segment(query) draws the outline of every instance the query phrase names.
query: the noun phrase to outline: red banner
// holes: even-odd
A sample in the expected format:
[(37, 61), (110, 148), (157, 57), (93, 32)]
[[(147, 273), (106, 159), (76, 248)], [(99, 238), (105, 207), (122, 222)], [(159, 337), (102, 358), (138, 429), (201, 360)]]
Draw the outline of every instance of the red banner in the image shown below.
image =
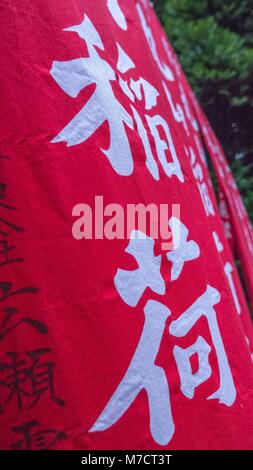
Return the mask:
[[(250, 316), (217, 207), (205, 160), (199, 127), (203, 130), (204, 118), (199, 108), (194, 110), (190, 92), (176, 58), (148, 1), (106, 0), (96, 2), (89, 0), (46, 0), (39, 2), (5, 0), (1, 11), (1, 77), (2, 83), (0, 160), (1, 170), (1, 264), (0, 379), (1, 449), (250, 449), (253, 443), (251, 427), (253, 374), (252, 362), (253, 338)], [(129, 220), (131, 214), (144, 212), (150, 215), (150, 227)], [(223, 188), (234, 226), (236, 222), (228, 190)], [(160, 223), (168, 206), (166, 223)], [(210, 152), (210, 134), (206, 144)]]

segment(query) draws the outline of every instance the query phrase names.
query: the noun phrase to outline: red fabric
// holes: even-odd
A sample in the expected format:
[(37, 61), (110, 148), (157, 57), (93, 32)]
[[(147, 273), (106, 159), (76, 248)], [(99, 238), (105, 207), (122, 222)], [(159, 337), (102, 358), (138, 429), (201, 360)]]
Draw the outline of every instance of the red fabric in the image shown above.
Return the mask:
[(232, 252), (235, 257), (236, 255), (236, 247), (235, 238), (234, 234), (231, 220), (230, 215), (224, 194), (219, 188), (219, 208), (220, 216), (224, 226), (225, 235), (227, 239)]
[[(1, 307), (0, 338), (1, 342), (0, 377), (1, 448), (112, 449), (250, 449), (253, 443), (252, 427), (253, 409), (252, 327), (247, 307), (218, 212), (208, 173), (204, 163), (199, 130), (190, 105), (186, 83), (174, 54), (148, 1), (45, 0), (38, 2), (4, 0), (1, 18), (1, 77), (2, 83), (0, 160), (2, 180), (1, 189), (1, 242), (2, 250), (0, 296)], [(155, 283), (146, 288), (134, 306), (130, 306), (130, 293), (134, 298), (139, 285), (126, 284), (124, 293), (117, 283), (117, 273), (138, 270), (137, 259), (126, 251), (129, 239), (75, 239), (72, 235), (72, 208), (80, 203), (93, 204), (96, 195), (103, 196), (104, 204), (119, 203), (125, 210), (128, 203), (180, 204), (182, 224), (189, 230), (187, 241), (194, 241), (195, 259), (185, 261), (176, 279), (170, 253), (162, 250), (161, 237), (154, 242), (154, 269), (160, 264), (160, 287)], [(90, 129), (102, 112), (112, 109), (107, 119), (82, 142), (72, 145), (70, 140), (85, 132), (81, 125), (88, 116), (83, 116), (78, 130), (64, 142), (62, 131), (92, 98), (97, 89), (92, 74), (106, 81), (100, 107), (90, 113)], [(186, 374), (186, 365), (175, 356), (195, 344), (199, 337), (204, 351), (209, 348), (208, 363), (202, 364), (196, 353), (191, 355), (190, 362), (193, 374), (200, 369), (207, 374), (189, 396), (195, 377)], [(130, 367), (132, 373), (124, 383), (125, 393), (103, 419), (98, 420)], [(147, 153), (137, 125), (137, 112), (143, 123), (155, 162), (152, 172), (147, 165)], [(87, 61), (67, 69), (71, 78), (64, 76), (63, 65), (79, 58), (97, 60), (102, 69), (88, 70)], [(117, 42), (136, 66), (124, 71), (117, 69), (119, 51)], [(233, 267), (233, 280), (241, 310), (239, 315), (224, 268), (227, 262)], [(140, 77), (149, 82), (159, 95), (150, 94), (151, 103), (145, 102), (143, 83), (138, 91)], [(140, 342), (146, 354), (133, 370), (130, 363)], [(159, 116), (168, 126), (157, 125), (158, 136), (154, 137), (149, 124), (153, 116)], [(152, 327), (142, 343), (145, 316), (152, 319)], [(122, 406), (140, 386), (140, 390), (122, 415), (118, 417)], [(107, 108), (109, 91), (122, 109)], [(147, 38), (152, 33), (154, 41), (150, 48), (139, 18), (145, 19)], [(86, 23), (83, 39), (72, 26)], [(175, 157), (169, 136), (178, 157), (179, 167), (167, 166)], [(151, 268), (138, 281), (153, 280)], [(158, 141), (166, 150), (166, 161), (162, 161)], [(214, 230), (223, 248), (219, 253), (213, 235)], [(106, 154), (114, 136), (116, 143), (112, 154)], [(212, 203), (213, 213), (207, 213), (207, 196)], [(158, 348), (154, 358), (149, 358), (156, 341)], [(128, 97), (122, 88), (122, 79), (128, 84)], [(197, 115), (201, 127), (204, 119), (199, 109)], [(192, 319), (193, 324), (187, 333), (184, 329)], [(231, 218), (236, 225), (230, 199)], [(208, 314), (207, 307), (211, 301), (213, 307)], [(240, 237), (240, 246), (242, 251), (244, 239)], [(121, 111), (125, 119), (122, 126)], [(224, 188), (227, 199), (230, 193)], [(209, 399), (217, 391), (216, 398)]]

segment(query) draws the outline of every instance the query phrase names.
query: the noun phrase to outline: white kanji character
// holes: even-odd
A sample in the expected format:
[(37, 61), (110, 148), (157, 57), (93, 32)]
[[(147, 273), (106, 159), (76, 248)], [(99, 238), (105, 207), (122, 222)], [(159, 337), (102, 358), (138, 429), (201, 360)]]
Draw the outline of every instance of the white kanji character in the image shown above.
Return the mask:
[(94, 26), (86, 15), (81, 24), (67, 28), (64, 30), (75, 32), (86, 42), (88, 51), (89, 57), (76, 59), (63, 62), (58, 61), (54, 62), (51, 70), (51, 74), (60, 87), (71, 97), (76, 97), (82, 89), (91, 84), (96, 84), (96, 88), (92, 96), (81, 110), (59, 134), (53, 139), (52, 143), (66, 141), (68, 146), (77, 145), (86, 141), (104, 122), (108, 122), (110, 133), (110, 145), (108, 149), (102, 151), (107, 157), (111, 163), (115, 171), (121, 175), (130, 175), (133, 170), (133, 162), (131, 150), (125, 128), (126, 125), (133, 130), (133, 122), (132, 118), (117, 100), (113, 92), (111, 82), (116, 80), (116, 75), (112, 68), (105, 60), (101, 59), (95, 47), (104, 50), (104, 47), (100, 37)]
[(207, 167), (208, 167), (207, 159), (204, 147), (199, 136), (199, 134), (194, 133), (194, 138), (199, 155), (203, 164)]
[(186, 121), (184, 112), (180, 104), (178, 102), (175, 106), (171, 95), (171, 94), (168, 88), (165, 83), (164, 81), (163, 83), (163, 87), (169, 104), (174, 118), (177, 123), (182, 123), (185, 130), (188, 135), (189, 135), (189, 130)]
[(228, 240), (231, 239), (233, 239), (232, 231), (232, 227), (230, 221), (224, 221), (223, 223), (224, 225), (225, 235)]
[[(158, 157), (163, 168), (167, 176), (171, 177), (173, 175), (177, 176), (180, 181), (184, 183), (184, 178), (182, 172), (168, 124), (161, 116), (157, 115), (152, 117), (145, 115), (148, 124), (151, 132), (154, 138)], [(137, 99), (141, 101), (143, 96), (145, 107), (147, 111), (156, 106), (159, 93), (152, 84), (142, 77), (137, 80), (130, 79), (130, 84), (119, 75), (119, 84), (124, 94), (133, 102)], [(159, 180), (159, 170), (152, 151), (145, 126), (140, 116), (135, 107), (131, 105), (131, 107), (137, 126), (138, 133), (141, 138), (144, 148), (146, 156), (146, 165), (154, 179)], [(120, 73), (125, 73), (135, 66), (132, 60), (122, 48), (119, 44), (117, 44), (118, 52), (118, 57), (117, 68)], [(158, 130), (159, 126), (163, 127), (165, 134), (167, 138), (167, 142), (161, 139)], [(169, 150), (171, 155), (172, 161), (168, 163), (166, 156), (166, 150)]]
[(138, 2), (136, 6), (140, 20), (143, 31), (151, 51), (153, 57), (160, 71), (167, 80), (174, 81), (174, 76), (172, 71), (168, 66), (168, 65), (161, 61), (158, 54), (157, 48), (153, 34), (150, 27), (149, 27), (147, 22), (143, 11), (140, 4)]
[(229, 285), (234, 302), (237, 312), (240, 316), (241, 312), (241, 307), (237, 294), (235, 286), (232, 275), (233, 271), (233, 267), (228, 261), (225, 265), (224, 269)]
[[(208, 285), (206, 291), (183, 313), (174, 321), (170, 324), (169, 331), (173, 336), (180, 337), (184, 337), (202, 316), (206, 317), (208, 324), (213, 344), (216, 352), (220, 375), (220, 386), (218, 390), (207, 398), (210, 399), (218, 399), (220, 403), (230, 406), (234, 403), (236, 396), (236, 390), (225, 350), (219, 328), (214, 307), (214, 306), (220, 302), (220, 294), (218, 290)], [(187, 377), (184, 382), (189, 384), (189, 369), (186, 370)], [(181, 377), (182, 381), (182, 368), (180, 363)], [(202, 365), (202, 379), (204, 374)], [(206, 354), (208, 354), (207, 348), (205, 347)], [(206, 376), (208, 376), (208, 371), (206, 371)], [(192, 386), (194, 385), (194, 381), (192, 381)], [(203, 365), (203, 356), (202, 358), (202, 363)]]
[(219, 253), (223, 251), (224, 247), (220, 240), (218, 235), (217, 232), (213, 231), (212, 233), (216, 248), (218, 252)]
[(209, 194), (208, 188), (204, 180), (204, 176), (202, 168), (200, 164), (201, 163), (196, 162), (196, 156), (194, 151), (191, 146), (188, 150), (185, 146), (185, 151), (186, 151), (188, 158), (190, 155), (190, 161), (195, 179), (196, 179), (198, 187), (201, 197), (204, 208), (207, 216), (211, 215), (215, 215), (214, 207)]
[[(147, 110), (149, 110), (156, 106), (159, 93), (153, 85), (145, 79), (141, 77), (137, 80), (130, 79), (130, 86), (127, 81), (128, 80), (123, 80), (119, 74), (119, 83), (122, 90), (129, 99), (134, 102), (136, 98), (141, 101), (144, 94), (145, 108)], [(116, 41), (116, 43), (118, 52), (117, 69), (121, 74), (124, 74), (136, 67), (133, 61), (130, 57)]]
[[(151, 132), (154, 138), (156, 147), (157, 155), (161, 164), (166, 175), (170, 177), (174, 175), (180, 180), (178, 181), (184, 182), (184, 177), (182, 172), (181, 167), (177, 154), (173, 141), (168, 123), (162, 116), (158, 115), (150, 116), (146, 115), (146, 119), (148, 123)], [(166, 136), (166, 141), (161, 138), (158, 130), (161, 126)], [(166, 156), (166, 151), (169, 150), (171, 155), (172, 161), (168, 162)]]
[(253, 363), (253, 353), (251, 351), (250, 346), (250, 342), (247, 336), (245, 336), (245, 338), (247, 345), (249, 349), (250, 355), (252, 361)]
[(199, 190), (202, 198), (203, 203), (206, 213), (207, 216), (212, 215), (214, 216), (215, 214), (214, 208), (209, 193), (208, 188), (205, 182), (201, 182), (203, 183), (198, 183)]
[(238, 213), (240, 219), (242, 220), (244, 219), (245, 211), (245, 207), (243, 206), (241, 198), (239, 194), (235, 191), (233, 196), (233, 201), (235, 205), (237, 213)]
[(116, 42), (117, 49), (118, 53), (117, 68), (117, 70), (123, 74), (129, 71), (130, 69), (135, 68), (135, 64), (134, 63), (128, 54), (126, 53), (118, 42)]
[(169, 222), (169, 225), (171, 229), (173, 239), (173, 243), (174, 249), (166, 255), (168, 259), (172, 264), (171, 275), (171, 281), (175, 281), (180, 275), (183, 268), (185, 262), (193, 260), (200, 256), (200, 252), (199, 245), (195, 241), (191, 240), (187, 241), (189, 231), (185, 225), (181, 221), (175, 217), (172, 217)]
[(175, 427), (173, 421), (171, 409), (169, 389), (165, 372), (161, 367), (155, 364), (164, 330), (165, 323), (170, 314), (170, 310), (159, 302), (153, 300), (149, 300), (144, 309), (145, 317), (145, 321), (142, 333), (136, 350), (129, 366), (126, 372), (117, 388), (104, 409), (89, 432), (94, 432), (103, 431), (109, 428), (119, 420), (128, 409), (143, 389), (147, 392), (150, 417), (150, 428), (151, 434), (156, 443), (160, 445), (167, 445), (174, 433)]
[(159, 180), (159, 172), (157, 164), (154, 158), (153, 154), (149, 140), (147, 131), (139, 114), (136, 109), (132, 106), (131, 105), (132, 112), (137, 125), (137, 130), (142, 142), (145, 151), (146, 161), (145, 163), (147, 168), (155, 180)]
[(179, 83), (179, 86), (181, 98), (185, 111), (186, 115), (192, 126), (195, 132), (198, 132), (199, 128), (197, 120), (194, 117), (191, 112), (188, 100), (183, 87), (181, 83)]
[[(197, 340), (193, 345), (189, 347), (184, 349), (178, 346), (174, 346), (173, 352), (177, 365), (181, 383), (181, 387), (180, 388), (182, 392), (187, 398), (192, 399), (194, 396), (195, 388), (208, 379), (211, 375), (211, 368), (208, 359), (211, 348), (206, 341), (202, 336), (198, 336)], [(198, 371), (193, 374), (190, 359), (194, 354), (198, 354), (198, 359), (199, 367)]]
[(226, 202), (224, 199), (221, 199), (219, 205), (220, 214), (222, 218), (229, 219), (229, 215)]
[(131, 232), (131, 238), (125, 251), (133, 256), (136, 260), (139, 266), (136, 270), (130, 271), (118, 269), (114, 279), (115, 286), (119, 294), (126, 304), (132, 307), (136, 306), (144, 292), (148, 287), (157, 293), (163, 295), (165, 292), (165, 284), (160, 272), (161, 260), (161, 255), (157, 256), (154, 255), (154, 240), (141, 232), (136, 230)]
[(148, 81), (141, 77), (140, 78), (140, 79), (136, 81), (131, 78), (130, 85), (130, 86), (134, 93), (137, 99), (140, 100), (142, 99), (142, 94), (141, 89), (143, 89), (144, 96), (145, 102), (145, 109), (148, 110), (152, 109), (157, 103), (157, 99), (159, 95), (159, 93)]
[(107, 0), (107, 7), (115, 21), (121, 29), (126, 30), (127, 30), (127, 24), (125, 16), (118, 2), (120, 0)]
[(253, 242), (252, 229), (250, 225), (247, 221), (244, 221), (243, 226), (243, 228), (247, 243), (247, 245), (252, 255), (253, 255)]

